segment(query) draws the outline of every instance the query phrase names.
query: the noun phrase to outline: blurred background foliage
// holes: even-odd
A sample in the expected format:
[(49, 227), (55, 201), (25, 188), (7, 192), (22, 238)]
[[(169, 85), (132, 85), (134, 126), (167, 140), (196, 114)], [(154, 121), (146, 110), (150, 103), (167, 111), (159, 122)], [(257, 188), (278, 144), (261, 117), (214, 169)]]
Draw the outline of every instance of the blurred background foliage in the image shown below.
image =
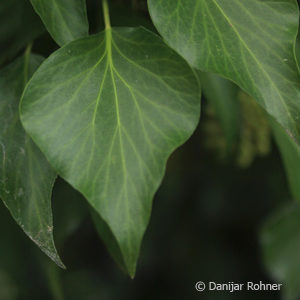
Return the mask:
[[(155, 197), (151, 221), (142, 246), (136, 277), (133, 281), (119, 269), (107, 252), (94, 227), (86, 201), (63, 180), (57, 179), (53, 193), (54, 234), (58, 250), (67, 267), (66, 271), (60, 269), (45, 256), (23, 233), (1, 202), (0, 207), (0, 300), (51, 299), (59, 300), (68, 299), (104, 300), (117, 299), (143, 300), (176, 299), (300, 299), (300, 208), (289, 191), (286, 177), (278, 149), (275, 145), (269, 120), (257, 104), (235, 85), (224, 79), (211, 74), (198, 73), (203, 85), (202, 113), (200, 125), (190, 140), (173, 154), (169, 161), (165, 178)], [(22, 52), (27, 43), (34, 40), (33, 52), (47, 56), (58, 48), (52, 40), (26, 0), (0, 0), (0, 66), (6, 65)], [(141, 25), (155, 31), (149, 18), (145, 0), (111, 0), (111, 21), (114, 26), (132, 26)], [(205, 281), (244, 283), (248, 281), (278, 282), (284, 285), (283, 293), (273, 292), (251, 293), (247, 292), (229, 293), (197, 292), (193, 286), (198, 280)], [(104, 29), (100, 0), (87, 0), (92, 34)]]

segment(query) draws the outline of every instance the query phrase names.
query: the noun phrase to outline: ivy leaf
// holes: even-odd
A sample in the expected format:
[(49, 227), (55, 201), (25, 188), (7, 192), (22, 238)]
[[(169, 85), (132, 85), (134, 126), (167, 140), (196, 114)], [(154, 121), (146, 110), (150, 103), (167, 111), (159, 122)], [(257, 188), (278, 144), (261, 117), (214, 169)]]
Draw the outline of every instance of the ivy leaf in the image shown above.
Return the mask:
[(50, 34), (57, 43), (57, 44), (61, 46), (71, 41), (84, 36), (88, 35), (88, 23), (85, 0), (55, 0), (51, 1), (47, 0), (30, 0), (34, 8), (41, 18)]
[(51, 193), (56, 175), (40, 151), (25, 132), (20, 122), (19, 115), (19, 101), (28, 77), (30, 77), (43, 60), (40, 56), (26, 54), (24, 57), (19, 58), (0, 72), (0, 162), (1, 166), (0, 171), (0, 197), (11, 213), (13, 217), (25, 232), (40, 248), (44, 252), (55, 262), (60, 266), (64, 267), (55, 249), (53, 238), (53, 231), (51, 207)]
[(39, 18), (34, 11), (28, 0), (0, 0), (0, 65), (6, 61), (14, 57), (17, 53), (21, 49), (45, 31), (45, 29), (42, 23)]
[(271, 275), (277, 282), (283, 284), (283, 299), (290, 300), (294, 300), (299, 299), (300, 291), (299, 281), (300, 271), (300, 259), (299, 255), (300, 243), (300, 236), (299, 232), (300, 224), (300, 207), (294, 203), (281, 208), (270, 216), (263, 226), (261, 233), (261, 244), (264, 264)]
[(175, 49), (195, 68), (220, 74), (236, 83), (263, 106), (298, 144), (300, 143), (300, 78), (295, 60), (294, 49), (298, 27), (299, 9), (295, 0), (276, 1), (244, 0), (148, 0), (149, 8), (152, 19), (157, 28), (169, 45)]
[(96, 35), (71, 42), (50, 56), (35, 73), (24, 92), (21, 104), (21, 118), (25, 128), (59, 174), (75, 188), (82, 193), (109, 228), (118, 243), (128, 272), (133, 277), (135, 270), (141, 241), (150, 217), (152, 199), (163, 177), (167, 158), (175, 149), (189, 138), (198, 123), (200, 103), (200, 94), (198, 82), (193, 72), (184, 60), (172, 50), (156, 35), (142, 28), (118, 28), (106, 30)]

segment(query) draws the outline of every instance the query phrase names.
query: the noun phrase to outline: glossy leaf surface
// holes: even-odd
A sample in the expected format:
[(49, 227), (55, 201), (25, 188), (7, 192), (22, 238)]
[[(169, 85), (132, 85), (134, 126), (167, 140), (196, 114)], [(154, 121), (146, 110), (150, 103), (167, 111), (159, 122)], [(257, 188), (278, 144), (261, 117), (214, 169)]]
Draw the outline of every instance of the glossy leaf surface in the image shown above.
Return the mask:
[(294, 49), (298, 26), (299, 9), (295, 0), (276, 1), (244, 0), (149, 0), (148, 3), (152, 19), (157, 28), (169, 45), (178, 51), (192, 66), (201, 70), (217, 73), (235, 82), (263, 106), (296, 142), (300, 144), (300, 78), (295, 60)]
[(30, 0), (35, 10), (39, 14), (47, 29), (57, 44), (61, 46), (73, 40), (88, 35), (88, 23), (86, 9), (86, 0)]
[(30, 238), (54, 261), (60, 266), (63, 267), (54, 245), (51, 205), (51, 193), (56, 175), (40, 151), (25, 132), (20, 122), (19, 115), (19, 102), (26, 82), (43, 60), (40, 56), (26, 56), (20, 58), (0, 72), (0, 169), (0, 197), (7, 207), (16, 221)]
[(142, 28), (109, 29), (94, 36), (72, 42), (51, 55), (36, 72), (26, 89), (21, 104), (21, 118), (25, 128), (60, 175), (84, 195), (112, 232), (120, 248), (128, 272), (133, 277), (142, 238), (149, 220), (152, 199), (162, 179), (168, 156), (192, 134), (198, 122), (200, 103), (200, 94), (198, 82), (193, 72), (184, 60), (172, 50), (156, 35)]

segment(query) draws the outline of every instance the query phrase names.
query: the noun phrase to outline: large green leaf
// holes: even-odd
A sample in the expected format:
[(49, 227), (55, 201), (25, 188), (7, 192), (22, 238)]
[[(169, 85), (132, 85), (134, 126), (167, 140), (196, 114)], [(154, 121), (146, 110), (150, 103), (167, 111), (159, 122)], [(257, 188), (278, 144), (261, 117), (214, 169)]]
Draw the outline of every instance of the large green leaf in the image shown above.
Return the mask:
[(276, 281), (283, 284), (283, 299), (290, 300), (295, 300), (299, 299), (300, 293), (299, 279), (300, 275), (300, 258), (299, 254), (300, 244), (300, 208), (298, 204), (289, 204), (288, 206), (280, 208), (278, 211), (271, 215), (265, 223), (261, 233), (261, 242), (263, 258), (264, 263), (267, 269)]
[(26, 46), (27, 43), (34, 39), (42, 33), (45, 29), (42, 23), (39, 18), (34, 11), (28, 0), (0, 0), (0, 65), (7, 60), (13, 58), (22, 47)]
[(51, 193), (56, 175), (40, 151), (33, 143), (22, 127), (19, 117), (19, 101), (28, 77), (32, 75), (43, 59), (39, 56), (31, 55), (28, 54), (23, 57), (21, 57), (0, 72), (0, 183), (0, 197), (10, 211), (17, 223), (21, 226), (24, 231), (48, 256), (60, 266), (63, 267), (54, 245), (51, 205)]
[(295, 60), (294, 49), (298, 26), (299, 11), (296, 0), (176, 0), (148, 0), (149, 8), (152, 19), (156, 27), (171, 47), (175, 49), (195, 68), (220, 74), (236, 83), (263, 106), (269, 114), (275, 118), (283, 127), (288, 134), (299, 144), (300, 140), (300, 78)]
[(200, 103), (200, 92), (197, 80), (187, 63), (164, 43), (158, 36), (142, 28), (106, 29), (97, 35), (71, 42), (50, 56), (36, 72), (25, 90), (21, 104), (21, 118), (25, 128), (60, 175), (85, 196), (95, 210), (107, 224), (119, 245), (125, 264), (130, 275), (134, 275), (140, 244), (150, 216), (152, 198), (162, 179), (167, 158), (172, 151), (188, 139), (198, 123)]
[(71, 41), (84, 36), (88, 35), (88, 23), (86, 9), (86, 0), (30, 0), (33, 6), (36, 11), (40, 16), (44, 23), (47, 29), (55, 41), (61, 46)]

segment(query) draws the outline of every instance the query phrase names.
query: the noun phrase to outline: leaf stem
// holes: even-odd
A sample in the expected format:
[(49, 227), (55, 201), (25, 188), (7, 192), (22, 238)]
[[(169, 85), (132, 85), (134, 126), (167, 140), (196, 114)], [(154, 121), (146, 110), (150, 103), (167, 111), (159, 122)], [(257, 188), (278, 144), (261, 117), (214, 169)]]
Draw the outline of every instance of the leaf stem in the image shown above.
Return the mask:
[(26, 48), (25, 50), (24, 57), (24, 89), (26, 85), (28, 80), (29, 67), (29, 63), (30, 55), (32, 47), (32, 43), (29, 43)]
[(110, 20), (109, 11), (108, 0), (102, 0), (103, 9), (104, 21), (105, 25), (105, 29), (110, 29), (111, 27)]

